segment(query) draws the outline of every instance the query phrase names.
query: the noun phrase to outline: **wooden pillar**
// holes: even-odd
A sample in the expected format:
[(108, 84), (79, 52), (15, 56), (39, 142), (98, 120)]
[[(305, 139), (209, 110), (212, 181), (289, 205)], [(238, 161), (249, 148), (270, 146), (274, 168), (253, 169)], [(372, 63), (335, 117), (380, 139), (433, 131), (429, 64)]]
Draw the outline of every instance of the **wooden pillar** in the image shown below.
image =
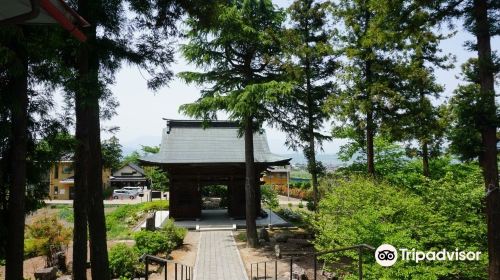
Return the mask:
[(245, 199), (244, 180), (236, 180), (231, 182), (228, 186), (228, 193), (229, 197), (228, 212), (229, 216), (233, 218), (245, 218)]

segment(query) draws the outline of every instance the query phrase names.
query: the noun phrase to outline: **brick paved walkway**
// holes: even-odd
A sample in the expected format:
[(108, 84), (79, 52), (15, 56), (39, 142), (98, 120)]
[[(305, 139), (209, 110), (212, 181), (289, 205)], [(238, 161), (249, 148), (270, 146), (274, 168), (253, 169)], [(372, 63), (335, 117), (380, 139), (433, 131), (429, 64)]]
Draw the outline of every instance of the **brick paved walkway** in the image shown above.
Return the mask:
[(200, 233), (200, 240), (195, 267), (194, 268), (194, 280), (247, 280), (248, 278), (245, 271), (231, 231), (207, 231)]

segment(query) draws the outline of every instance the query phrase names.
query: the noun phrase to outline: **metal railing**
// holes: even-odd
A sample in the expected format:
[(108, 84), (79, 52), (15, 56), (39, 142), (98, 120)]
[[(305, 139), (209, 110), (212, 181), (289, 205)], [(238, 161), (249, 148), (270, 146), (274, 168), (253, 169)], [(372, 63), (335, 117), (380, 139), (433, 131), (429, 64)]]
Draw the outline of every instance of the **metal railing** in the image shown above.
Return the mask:
[[(289, 279), (293, 280), (294, 274), (293, 267), (294, 263), (301, 259), (309, 259), (313, 258), (313, 280), (318, 280), (318, 257), (323, 255), (341, 252), (343, 251), (356, 250), (358, 253), (357, 267), (359, 280), (363, 280), (363, 260), (362, 258), (364, 250), (374, 251), (375, 248), (366, 244), (361, 244), (337, 249), (328, 251), (305, 254), (297, 257), (293, 257), (278, 259), (271, 261), (267, 261), (252, 263), (250, 268), (250, 280), (258, 280), (262, 279), (267, 280), (278, 280), (278, 264), (285, 262), (286, 264), (280, 264), (283, 265), (289, 266)], [(283, 276), (279, 279), (285, 279)], [(259, 274), (263, 271), (263, 274)]]
[[(193, 267), (180, 263), (179, 263), (155, 256), (151, 255), (143, 254), (140, 259), (145, 264), (144, 273), (145, 280), (148, 280), (149, 274), (149, 263), (155, 263), (163, 266), (164, 270), (164, 274), (165, 280), (171, 279), (176, 280), (193, 280)], [(169, 270), (169, 263), (173, 272), (173, 278), (169, 278), (168, 274)]]

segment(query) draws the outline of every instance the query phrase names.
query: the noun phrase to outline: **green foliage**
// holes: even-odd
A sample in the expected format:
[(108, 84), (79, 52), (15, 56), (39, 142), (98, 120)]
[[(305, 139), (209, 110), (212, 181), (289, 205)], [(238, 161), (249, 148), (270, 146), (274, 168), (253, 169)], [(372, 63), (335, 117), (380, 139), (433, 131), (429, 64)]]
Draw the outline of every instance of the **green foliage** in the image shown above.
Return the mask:
[(102, 141), (101, 146), (102, 155), (103, 167), (113, 170), (119, 169), (122, 157), (122, 146), (119, 142), (117, 137), (114, 136), (109, 139)]
[[(152, 182), (151, 189), (161, 191), (168, 191), (168, 176), (161, 168), (153, 166), (145, 166), (143, 169), (145, 173), (146, 178), (147, 178)], [(123, 162), (122, 160), (122, 165), (129, 163), (139, 164), (139, 160), (140, 158), (149, 154), (155, 154), (159, 152), (160, 148), (159, 146), (141, 146), (142, 153), (135, 151), (128, 155), (124, 157)]]
[(132, 237), (132, 233), (131, 230), (148, 211), (159, 210), (168, 210), (168, 201), (164, 200), (160, 200), (158, 201), (146, 202), (138, 204), (120, 205), (114, 210), (106, 214), (106, 222), (107, 234), (108, 238), (113, 239), (126, 239)]
[(138, 164), (139, 162), (139, 158), (141, 158), (141, 154), (137, 151), (133, 151), (131, 154), (124, 156), (122, 163), (122, 165), (124, 165), (130, 163)]
[(277, 193), (272, 187), (272, 186), (267, 185), (263, 185), (261, 188), (261, 202), (271, 210), (276, 210), (279, 206), (279, 200), (277, 194)]
[(277, 39), (285, 16), (281, 10), (277, 10), (269, 0), (241, 0), (218, 6), (217, 21), (204, 28), (195, 21), (189, 19), (188, 43), (182, 47), (183, 54), (188, 62), (206, 70), (205, 72), (183, 72), (178, 75), (188, 83), (207, 86), (202, 91), (202, 96), (197, 102), (181, 106), (181, 111), (190, 116), (202, 119), (214, 119), (218, 110), (226, 111), (231, 119), (240, 121), (243, 127), (244, 122), (257, 123), (259, 128), (261, 123), (270, 118), (270, 112), (275, 111), (273, 106), (284, 92), (288, 92), (292, 89), (289, 84), (276, 81), (277, 74), (278, 57), (281, 53)]
[(120, 279), (125, 276), (125, 279), (132, 279), (141, 268), (139, 260), (140, 255), (136, 247), (131, 247), (125, 244), (121, 243), (115, 245), (110, 249), (108, 259), (109, 257), (109, 261), (110, 271), (113, 277), (120, 277)]
[(59, 221), (56, 216), (45, 216), (47, 217), (42, 217), (34, 221), (31, 225), (27, 226), (27, 230), (25, 238), (25, 257), (45, 256), (47, 265), (52, 267), (51, 256), (56, 252), (65, 250), (69, 244), (72, 236), (71, 229), (64, 227)]
[[(394, 143), (383, 137), (375, 137), (374, 142), (375, 163), (377, 167), (377, 175), (386, 174), (390, 174), (400, 168), (409, 159), (405, 157), (405, 151), (402, 147), (395, 143)], [(357, 155), (354, 159), (354, 163), (345, 167), (339, 169), (340, 172), (347, 170), (347, 172), (366, 172), (366, 162), (365, 155), (358, 148), (360, 147), (353, 144), (348, 144), (341, 147), (338, 157), (345, 161), (349, 160)]]
[(134, 234), (134, 238), (136, 245), (138, 249), (141, 254), (149, 254), (153, 255), (160, 254), (169, 254), (173, 250), (182, 244), (185, 235), (187, 231), (185, 229), (176, 227), (173, 222), (174, 221), (169, 220), (160, 231), (148, 231), (144, 230)]
[(64, 220), (69, 223), (73, 223), (74, 221), (73, 208), (66, 205), (65, 205), (61, 208), (60, 209), (58, 215), (60, 220), (61, 219)]
[[(447, 174), (439, 179), (429, 179), (421, 175), (415, 167), (410, 164), (405, 171), (387, 179), (393, 182), (371, 180), (354, 175), (326, 180), (322, 184), (329, 184), (328, 192), (320, 204), (319, 213), (313, 224), (317, 232), (315, 245), (318, 250), (325, 250), (364, 243), (376, 246), (385, 243), (391, 244), (398, 248), (415, 248), (423, 251), (440, 249), (482, 251), (483, 255), (480, 262), (430, 262), (423, 265), (399, 261), (390, 269), (385, 269), (375, 263), (372, 254), (365, 257), (365, 276), (370, 279), (443, 279), (448, 278), (471, 279), (482, 279), (486, 277), (484, 267), (486, 263), (486, 246), (484, 238), (486, 226), (481, 204), (483, 190), (479, 168), (468, 165), (452, 165), (448, 163), (445, 169)], [(326, 257), (330, 261), (337, 260), (341, 256), (356, 259), (354, 252)], [(402, 176), (409, 176), (418, 179), (401, 183)], [(347, 273), (356, 275), (349, 267)]]
[(290, 21), (290, 27), (285, 30), (281, 43), (284, 50), (284, 61), (282, 67), (289, 82), (294, 85), (292, 92), (279, 100), (278, 106), (282, 108), (273, 114), (272, 123), (274, 123), (287, 133), (286, 145), (294, 150), (301, 149), (307, 160), (307, 169), (313, 176), (314, 191), (316, 191), (318, 176), (323, 175), (325, 170), (324, 166), (316, 158), (316, 151), (320, 149), (323, 141), (330, 139), (331, 135), (325, 135), (321, 132), (323, 124), (328, 117), (328, 111), (324, 110), (324, 106), (331, 93), (336, 90), (336, 85), (330, 78), (338, 66), (334, 60), (334, 52), (330, 43), (331, 35), (327, 30), (327, 18), (326, 13), (329, 3), (322, 3), (312, 0), (298, 0), (293, 2), (287, 11)]
[[(485, 120), (481, 113), (484, 109), (485, 105), (481, 99), (478, 72), (478, 62), (477, 58), (472, 58), (461, 66), (462, 72), (461, 77), (465, 84), (461, 84), (455, 89), (453, 97), (449, 100), (449, 105), (452, 123), (449, 129), (449, 139), (451, 140), (450, 151), (457, 155), (461, 158), (460, 159), (468, 161), (473, 160), (480, 155), (482, 144), (482, 140), (480, 130), (481, 126), (481, 122)], [(500, 58), (495, 57), (493, 70), (495, 75), (500, 72)], [(496, 116), (500, 116), (500, 113), (497, 108)], [(499, 122), (494, 119), (488, 122)]]
[(209, 186), (205, 186), (201, 188), (201, 195), (204, 197), (216, 197), (221, 199), (219, 205), (220, 208), (224, 208), (228, 206), (228, 187), (224, 185), (211, 185)]
[(167, 174), (159, 167), (155, 167), (147, 166), (145, 167), (144, 168), (145, 176), (152, 182), (151, 189), (153, 190), (162, 191), (166, 191), (168, 190), (169, 182)]
[(245, 232), (239, 232), (235, 237), (236, 240), (240, 242), (245, 242), (247, 241), (247, 237)]
[(335, 120), (332, 132), (334, 137), (348, 139), (351, 145), (367, 154), (366, 161), (372, 161), (367, 150), (371, 143), (371, 138), (376, 135), (387, 112), (391, 112), (391, 106), (395, 106), (400, 101), (397, 92), (397, 87), (400, 80), (395, 71), (397, 60), (393, 58), (399, 37), (393, 32), (390, 19), (394, 10), (387, 9), (395, 4), (390, 1), (354, 0), (352, 1), (340, 1), (333, 4), (332, 9), (334, 20), (342, 23), (334, 28), (338, 38), (339, 51), (346, 60), (341, 66), (337, 76), (341, 86), (339, 91), (332, 95), (328, 102), (327, 106)]
[(185, 237), (187, 233), (187, 229), (180, 227), (175, 226), (173, 219), (169, 219), (163, 226), (161, 230), (161, 231), (169, 237), (174, 243), (176, 247), (181, 246), (183, 243), (184, 237)]

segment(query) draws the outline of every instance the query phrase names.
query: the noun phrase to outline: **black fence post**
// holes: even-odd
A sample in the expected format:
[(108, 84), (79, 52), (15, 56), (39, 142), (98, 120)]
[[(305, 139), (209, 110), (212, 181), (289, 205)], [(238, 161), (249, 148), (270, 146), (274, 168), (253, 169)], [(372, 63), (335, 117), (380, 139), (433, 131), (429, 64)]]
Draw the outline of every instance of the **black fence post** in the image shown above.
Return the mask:
[(277, 267), (278, 263), (276, 259), (275, 261), (275, 280), (277, 280)]
[(256, 268), (256, 276), (258, 280), (259, 277), (259, 263), (257, 263)]
[(145, 263), (145, 280), (148, 280), (148, 260), (147, 255), (144, 259)]
[(293, 278), (293, 257), (291, 257), (290, 260), (290, 280), (294, 279)]
[(313, 279), (316, 280), (317, 280), (317, 256), (318, 255), (314, 254), (314, 274)]
[(267, 280), (267, 262), (265, 262), (264, 265), (264, 275), (265, 273), (264, 278), (266, 280)]
[(175, 268), (174, 276), (175, 278), (173, 279), (177, 280), (177, 269), (178, 271), (177, 267), (177, 263), (175, 263), (175, 265), (174, 270)]
[(250, 279), (253, 280), (253, 262), (251, 265), (251, 268), (250, 275), (251, 273), (250, 277), (251, 275)]

